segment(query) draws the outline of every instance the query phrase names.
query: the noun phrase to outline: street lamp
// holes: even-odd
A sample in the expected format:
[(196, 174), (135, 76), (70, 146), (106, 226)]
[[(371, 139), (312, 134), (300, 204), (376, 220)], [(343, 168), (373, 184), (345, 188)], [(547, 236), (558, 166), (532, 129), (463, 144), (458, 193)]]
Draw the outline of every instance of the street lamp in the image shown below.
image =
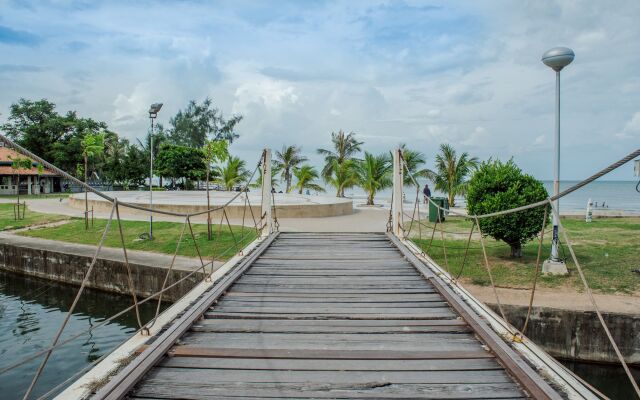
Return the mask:
[(150, 197), (150, 216), (149, 239), (152, 240), (153, 238), (153, 192), (152, 188), (153, 166), (153, 145), (154, 125), (154, 121), (157, 117), (158, 112), (160, 111), (163, 105), (162, 103), (155, 103), (150, 106), (149, 113), (149, 117), (151, 122), (150, 149), (150, 173), (149, 177), (150, 179), (149, 183)]
[[(556, 72), (556, 107), (555, 130), (555, 144), (554, 173), (554, 196), (558, 195), (559, 191), (560, 159), (560, 71), (574, 60), (575, 54), (571, 49), (564, 47), (556, 47), (549, 50), (542, 55), (541, 61)], [(553, 213), (553, 233), (551, 255), (549, 259), (543, 263), (543, 272), (555, 274), (567, 274), (568, 272), (564, 261), (560, 259), (558, 251), (559, 235), (558, 229), (559, 207), (559, 200), (557, 199), (553, 202), (557, 213)]]

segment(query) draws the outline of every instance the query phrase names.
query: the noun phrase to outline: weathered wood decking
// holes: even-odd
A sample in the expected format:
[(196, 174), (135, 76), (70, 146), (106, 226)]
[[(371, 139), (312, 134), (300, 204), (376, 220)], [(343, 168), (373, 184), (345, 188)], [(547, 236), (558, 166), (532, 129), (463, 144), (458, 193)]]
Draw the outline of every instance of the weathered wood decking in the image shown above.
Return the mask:
[(485, 332), (486, 326), (462, 304), (452, 304), (451, 294), (402, 254), (389, 237), (379, 234), (292, 234), (282, 234), (261, 254), (253, 258), (234, 282), (212, 307), (205, 303), (204, 316), (179, 335), (180, 339), (159, 362), (147, 363), (148, 372), (127, 396), (135, 399), (268, 398), (454, 398), (474, 399), (554, 398), (558, 395), (503, 342), (493, 333)]

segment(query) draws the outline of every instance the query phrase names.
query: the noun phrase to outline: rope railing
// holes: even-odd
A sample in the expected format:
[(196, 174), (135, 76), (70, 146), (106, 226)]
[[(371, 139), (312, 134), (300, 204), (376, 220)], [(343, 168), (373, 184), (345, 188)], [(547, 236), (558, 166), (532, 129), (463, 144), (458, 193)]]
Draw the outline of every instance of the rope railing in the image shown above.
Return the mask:
[[(266, 151), (262, 152), (260, 159), (240, 190), (223, 204), (208, 208), (202, 212), (182, 213), (148, 208), (140, 205), (120, 201), (95, 189), (17, 144), (0, 133), (0, 140), (19, 152), (98, 196), (112, 204), (110, 213), (101, 235), (98, 245), (72, 304), (49, 346), (5, 367), (0, 370), (0, 375), (14, 369), (39, 357), (44, 356), (23, 398), (28, 399), (33, 391), (52, 353), (61, 347), (110, 323), (133, 310), (135, 314), (138, 327), (136, 332), (147, 336), (159, 317), (164, 293), (172, 289), (197, 274), (201, 275), (204, 281), (209, 280), (215, 268), (216, 258), (223, 259), (232, 251), (241, 255), (242, 248), (253, 233), (258, 237), (260, 230), (248, 196), (248, 188), (263, 163)], [(163, 215), (184, 218), (184, 222), (169, 265), (166, 269), (160, 290), (139, 301), (132, 274), (120, 212), (122, 207)], [(133, 304), (85, 330), (63, 339), (61, 337), (82, 294), (89, 281), (114, 219), (118, 225), (119, 242), (123, 251), (123, 259), (126, 272), (126, 284), (131, 295)], [(217, 236), (212, 242), (211, 261), (205, 261), (192, 225), (192, 218), (217, 211), (222, 213)], [(171, 284), (169, 280), (175, 267), (177, 257), (184, 240), (191, 240), (199, 262), (192, 270)], [(239, 238), (235, 233), (226, 209), (244, 193), (244, 197), (241, 225)], [(157, 299), (154, 316), (144, 324), (140, 314), (140, 306), (153, 300)], [(234, 242), (230, 247), (220, 249), (218, 243), (222, 243), (223, 225)], [(250, 211), (254, 229), (245, 229), (247, 206)], [(259, 220), (263, 227), (265, 223), (264, 217)], [(275, 196), (272, 203), (275, 215)], [(56, 388), (47, 392), (52, 393)], [(207, 225), (209, 230), (209, 219)], [(209, 264), (211, 268), (207, 271)]]
[[(468, 234), (464, 256), (457, 276), (452, 276), (448, 263), (445, 230), (440, 228), (440, 232), (442, 245), (433, 247), (441, 247), (443, 251), (446, 272), (448, 280), (454, 285), (458, 285), (458, 281), (464, 270), (474, 229), (477, 227), (483, 261), (492, 288), (499, 314), (514, 333), (511, 341), (521, 342), (530, 321), (538, 280), (541, 273), (540, 267), (545, 233), (550, 209), (554, 214), (582, 283), (607, 338), (632, 385), (635, 392), (640, 399), (640, 390), (601, 313), (575, 253), (566, 230), (560, 221), (560, 216), (553, 202), (570, 194), (612, 171), (640, 155), (640, 148), (605, 168), (554, 196), (550, 196), (544, 200), (526, 205), (496, 212), (479, 215), (475, 215), (443, 208), (429, 197), (425, 199), (437, 210), (438, 218), (434, 224), (429, 243), (426, 250), (422, 250), (423, 255), (429, 255), (437, 226), (442, 224), (440, 220), (441, 213), (446, 212), (472, 220), (472, 224)], [(496, 217), (532, 209), (544, 206), (544, 215), (538, 239), (537, 252), (534, 272), (526, 316), (520, 330), (509, 323), (503, 309), (494, 279), (488, 255), (483, 233), (480, 224), (480, 219)], [(404, 229), (404, 223), (401, 227), (404, 240), (411, 240), (411, 233), (419, 201), (419, 190), (416, 196), (416, 203), (413, 214), (402, 213), (412, 219), (408, 230)], [(408, 167), (400, 152), (402, 167), (418, 190), (420, 186)], [(602, 398), (607, 398), (568, 369), (564, 369)], [(417, 226), (423, 225), (418, 211)], [(422, 242), (422, 235), (421, 230), (418, 234), (418, 239)], [(461, 234), (457, 232), (447, 232), (451, 234)], [(423, 246), (417, 246), (420, 250)]]

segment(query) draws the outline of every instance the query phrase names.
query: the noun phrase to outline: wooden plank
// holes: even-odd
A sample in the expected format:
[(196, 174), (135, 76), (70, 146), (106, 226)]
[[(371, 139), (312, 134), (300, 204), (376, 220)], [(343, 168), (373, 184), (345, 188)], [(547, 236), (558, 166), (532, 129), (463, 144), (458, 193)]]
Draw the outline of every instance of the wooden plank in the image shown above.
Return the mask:
[(386, 314), (394, 313), (401, 314), (410, 314), (423, 313), (425, 314), (446, 312), (451, 309), (447, 306), (441, 306), (414, 308), (404, 307), (342, 307), (338, 305), (334, 307), (327, 307), (323, 305), (316, 305), (313, 307), (299, 307), (273, 306), (275, 307), (259, 306), (247, 307), (228, 305), (220, 305), (215, 307), (214, 312), (223, 313), (249, 313), (253, 314), (258, 313), (277, 314), (275, 313), (286, 314), (373, 314), (377, 314), (381, 313)]
[(351, 288), (347, 287), (343, 288), (311, 287), (287, 287), (263, 285), (252, 285), (239, 283), (233, 286), (233, 290), (242, 293), (254, 293), (258, 294), (269, 293), (276, 293), (280, 295), (287, 294), (324, 294), (327, 296), (334, 296), (342, 294), (346, 295), (361, 294), (428, 294), (437, 293), (436, 289), (426, 286), (411, 288), (381, 288), (377, 287)]
[(479, 342), (471, 335), (464, 333), (405, 334), (401, 335), (385, 334), (308, 334), (289, 333), (285, 334), (275, 333), (216, 333), (199, 332), (185, 334), (181, 339), (181, 343), (185, 345), (204, 347), (208, 346), (234, 348), (238, 349), (245, 348), (319, 350), (329, 349), (336, 350), (378, 350), (391, 349), (399, 351), (445, 351), (468, 350), (481, 350), (482, 348)]
[[(234, 326), (230, 327), (219, 324), (211, 325), (204, 323), (210, 321), (205, 319), (202, 322), (191, 327), (191, 332), (212, 332), (227, 333), (231, 332), (242, 333), (315, 333), (320, 334), (339, 333), (364, 334), (379, 333), (392, 334), (431, 333), (465, 333), (472, 332), (470, 328), (465, 325), (459, 326), (455, 325), (417, 326), (379, 326), (375, 327), (367, 326), (312, 326), (290, 325), (277, 324), (275, 325), (264, 325), (265, 320), (260, 320), (258, 326), (252, 325)], [(253, 320), (241, 320), (249, 322)], [(276, 322), (282, 322), (281, 319)]]
[(282, 307), (298, 309), (321, 307), (336, 307), (348, 309), (355, 308), (378, 308), (382, 309), (389, 308), (419, 308), (448, 307), (448, 303), (441, 301), (432, 301), (426, 302), (422, 301), (406, 302), (385, 302), (377, 301), (376, 303), (374, 298), (366, 302), (345, 300), (341, 301), (325, 302), (319, 301), (313, 302), (309, 302), (302, 300), (295, 301), (290, 299), (288, 300), (272, 301), (264, 299), (256, 301), (246, 300), (242, 301), (230, 299), (225, 299), (218, 302), (217, 306), (217, 310), (221, 310), (227, 307), (239, 307), (251, 309), (258, 307)]
[(401, 301), (405, 299), (408, 301), (428, 301), (432, 299), (441, 299), (440, 294), (434, 292), (401, 294), (395, 293), (334, 293), (330, 294), (324, 293), (307, 293), (303, 292), (295, 293), (273, 293), (263, 292), (259, 293), (249, 292), (240, 292), (235, 290), (225, 294), (224, 299), (229, 299), (262, 298), (269, 299), (273, 298), (286, 299), (305, 299), (308, 301), (314, 300), (327, 301), (329, 302), (334, 300), (338, 302), (348, 299), (376, 300), (378, 299), (388, 301), (396, 300)]
[(172, 348), (169, 353), (172, 357), (196, 357), (239, 358), (286, 359), (348, 360), (425, 360), (448, 359), (470, 359), (495, 358), (492, 354), (483, 349), (479, 350), (431, 351), (420, 350), (416, 351), (384, 350), (342, 350), (282, 349), (252, 348), (248, 347), (240, 348), (224, 348), (180, 345)]
[(240, 320), (226, 319), (205, 319), (196, 323), (198, 324), (213, 325), (217, 324), (224, 327), (243, 326), (301, 326), (324, 327), (404, 327), (412, 326), (417, 327), (446, 326), (466, 326), (466, 322), (460, 319), (417, 320), (376, 320), (378, 319), (364, 320), (332, 319), (302, 320), (291, 320), (287, 319), (275, 320)]
[(179, 398), (185, 400), (216, 399), (246, 399), (266, 398), (281, 399), (285, 398), (294, 399), (306, 398), (323, 399), (417, 399), (518, 399), (523, 398), (522, 393), (514, 383), (478, 384), (471, 385), (465, 384), (390, 384), (386, 382), (370, 382), (364, 385), (348, 384), (335, 384), (329, 383), (317, 385), (270, 383), (236, 383), (218, 384), (207, 380), (207, 384), (182, 384), (178, 382), (167, 382), (159, 379), (149, 378), (138, 390), (136, 395), (148, 400), (152, 398), (161, 399), (172, 399)]
[(451, 383), (465, 384), (484, 383), (507, 383), (512, 381), (503, 370), (491, 370), (459, 371), (455, 370), (445, 371), (431, 371), (427, 373), (420, 371), (338, 371), (270, 370), (233, 370), (209, 368), (185, 368), (159, 367), (150, 372), (148, 379), (169, 380), (177, 381), (184, 384), (189, 383), (200, 384), (204, 382), (227, 383), (243, 382), (262, 383), (276, 383), (321, 384), (325, 383), (340, 384), (366, 384), (372, 382), (381, 382), (399, 384), (428, 384)]
[(454, 319), (459, 316), (450, 311), (434, 312), (426, 313), (422, 312), (413, 314), (405, 314), (399, 315), (395, 313), (387, 314), (383, 313), (373, 314), (333, 314), (327, 313), (317, 314), (287, 314), (286, 317), (282, 314), (278, 313), (273, 314), (263, 313), (225, 313), (212, 311), (205, 314), (205, 318), (224, 318), (247, 319), (281, 319), (285, 318), (294, 319), (345, 319), (366, 320), (375, 319), (400, 320), (409, 319), (422, 320), (447, 318)]
[(205, 357), (175, 357), (166, 357), (159, 365), (163, 367), (188, 368), (233, 369), (258, 370), (280, 370), (333, 371), (447, 371), (452, 370), (463, 371), (486, 370), (500, 370), (504, 369), (493, 359), (486, 358), (440, 359), (414, 360), (362, 360), (300, 359), (282, 359)]

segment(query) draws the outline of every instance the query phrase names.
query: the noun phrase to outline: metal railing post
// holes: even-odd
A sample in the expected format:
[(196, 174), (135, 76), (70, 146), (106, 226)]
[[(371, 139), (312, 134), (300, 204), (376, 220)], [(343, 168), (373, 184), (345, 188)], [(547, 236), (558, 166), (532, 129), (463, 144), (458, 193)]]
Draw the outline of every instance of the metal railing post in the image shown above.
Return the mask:
[(392, 206), (392, 233), (399, 237), (402, 237), (403, 229), (402, 224), (403, 202), (403, 170), (401, 149), (395, 149), (393, 153), (393, 197), (391, 208)]
[(271, 150), (267, 148), (263, 151), (262, 174), (262, 191), (261, 214), (264, 220), (262, 231), (262, 236), (265, 237), (273, 233), (272, 204), (272, 181), (271, 158)]

